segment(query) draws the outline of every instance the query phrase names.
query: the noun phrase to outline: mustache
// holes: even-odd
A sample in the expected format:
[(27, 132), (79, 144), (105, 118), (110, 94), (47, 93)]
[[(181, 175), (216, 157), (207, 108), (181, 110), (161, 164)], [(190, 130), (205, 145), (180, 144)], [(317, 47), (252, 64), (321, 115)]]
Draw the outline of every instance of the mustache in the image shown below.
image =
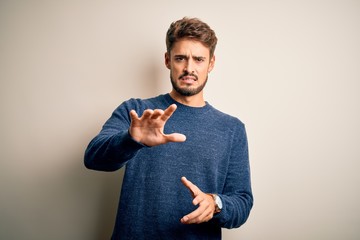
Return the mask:
[(196, 75), (192, 73), (186, 72), (184, 73), (181, 75), (180, 75), (179, 79), (183, 78), (184, 77), (190, 76), (195, 78), (197, 81), (198, 79), (197, 75)]

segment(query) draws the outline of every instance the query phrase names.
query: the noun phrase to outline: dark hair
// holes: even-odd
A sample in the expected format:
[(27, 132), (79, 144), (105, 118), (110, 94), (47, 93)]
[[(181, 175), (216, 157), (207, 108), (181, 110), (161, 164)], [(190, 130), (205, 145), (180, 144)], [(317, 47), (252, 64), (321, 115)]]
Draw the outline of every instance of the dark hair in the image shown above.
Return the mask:
[(169, 28), (166, 35), (166, 43), (167, 51), (169, 54), (175, 42), (179, 40), (184, 38), (188, 38), (194, 40), (199, 41), (209, 48), (210, 52), (210, 59), (214, 54), (217, 42), (217, 38), (214, 31), (209, 27), (209, 25), (203, 22), (197, 18), (189, 18), (185, 17), (179, 20), (172, 23)]

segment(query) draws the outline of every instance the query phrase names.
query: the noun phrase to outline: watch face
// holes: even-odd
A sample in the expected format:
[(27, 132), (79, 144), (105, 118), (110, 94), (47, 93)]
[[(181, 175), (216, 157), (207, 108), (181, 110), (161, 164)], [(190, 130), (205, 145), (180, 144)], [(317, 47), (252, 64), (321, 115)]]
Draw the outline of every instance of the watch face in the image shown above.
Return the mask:
[(215, 201), (216, 204), (221, 211), (222, 208), (222, 202), (219, 196), (217, 195), (216, 194)]

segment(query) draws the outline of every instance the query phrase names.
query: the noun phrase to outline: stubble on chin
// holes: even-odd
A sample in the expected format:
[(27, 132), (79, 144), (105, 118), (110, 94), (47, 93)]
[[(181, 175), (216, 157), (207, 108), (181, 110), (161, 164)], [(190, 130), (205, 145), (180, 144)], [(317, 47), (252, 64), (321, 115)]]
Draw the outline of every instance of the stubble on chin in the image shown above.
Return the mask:
[(190, 97), (188, 96), (193, 96), (199, 93), (203, 90), (206, 85), (208, 79), (208, 75), (205, 80), (204, 83), (199, 86), (194, 88), (195, 87), (180, 87), (170, 74), (171, 83), (174, 90), (180, 94), (180, 95)]

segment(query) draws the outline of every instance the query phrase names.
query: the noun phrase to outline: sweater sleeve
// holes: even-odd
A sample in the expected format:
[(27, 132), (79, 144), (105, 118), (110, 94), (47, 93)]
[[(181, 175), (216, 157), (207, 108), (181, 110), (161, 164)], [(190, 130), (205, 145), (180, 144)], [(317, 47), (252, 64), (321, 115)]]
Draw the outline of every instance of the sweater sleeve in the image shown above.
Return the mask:
[(130, 124), (129, 112), (132, 108), (130, 102), (125, 102), (116, 109), (104, 125), (100, 132), (89, 144), (85, 152), (84, 161), (85, 166), (90, 169), (104, 171), (116, 171), (126, 164), (127, 161), (134, 157), (141, 148), (146, 146), (134, 140), (131, 136), (128, 131)]
[(247, 221), (250, 211), (253, 205), (253, 197), (251, 188), (250, 169), (248, 153), (248, 145), (246, 133), (244, 125), (242, 123), (239, 128), (234, 134), (230, 157), (229, 170), (223, 192), (219, 194), (223, 204), (222, 211), (214, 217), (219, 223), (221, 227), (230, 228), (234, 228), (239, 227)]

